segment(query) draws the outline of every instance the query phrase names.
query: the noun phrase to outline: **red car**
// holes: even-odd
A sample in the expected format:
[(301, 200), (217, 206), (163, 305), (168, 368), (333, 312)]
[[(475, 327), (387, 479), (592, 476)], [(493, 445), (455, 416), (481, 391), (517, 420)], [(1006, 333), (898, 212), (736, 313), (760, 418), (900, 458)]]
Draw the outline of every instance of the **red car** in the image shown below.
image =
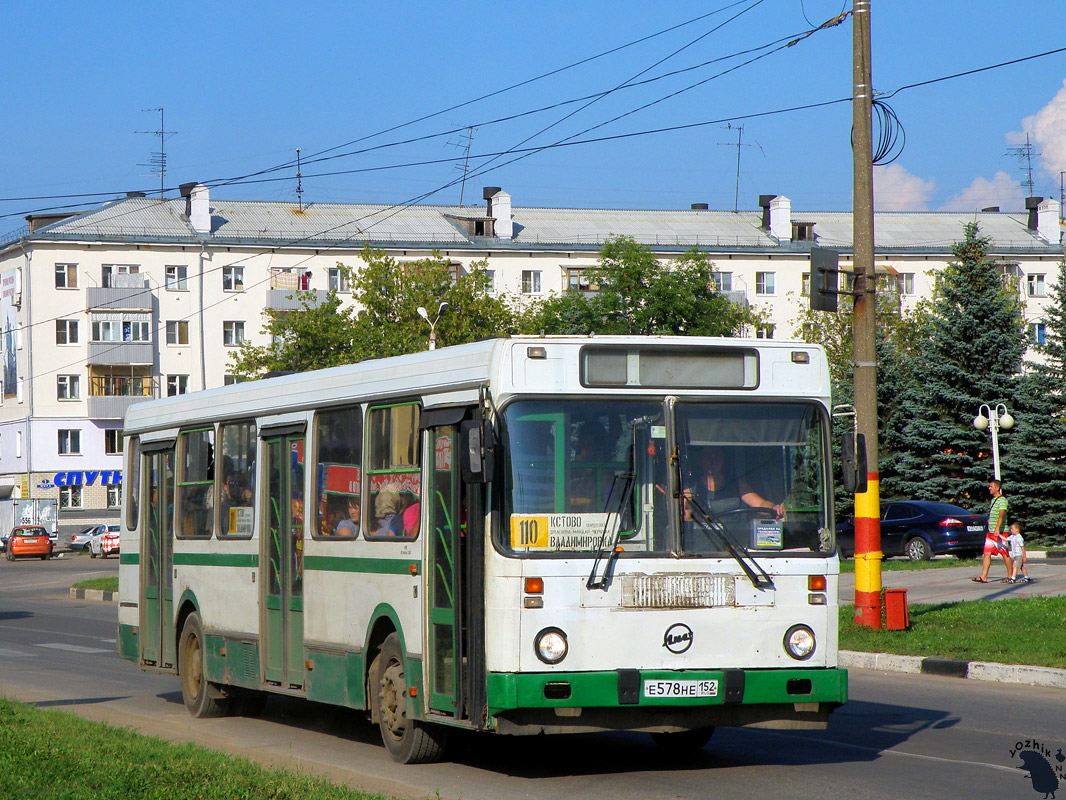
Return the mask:
[(8, 560), (25, 557), (38, 557), (45, 561), (53, 554), (53, 546), (46, 529), (40, 526), (17, 526), (12, 531), (7, 541), (6, 556)]

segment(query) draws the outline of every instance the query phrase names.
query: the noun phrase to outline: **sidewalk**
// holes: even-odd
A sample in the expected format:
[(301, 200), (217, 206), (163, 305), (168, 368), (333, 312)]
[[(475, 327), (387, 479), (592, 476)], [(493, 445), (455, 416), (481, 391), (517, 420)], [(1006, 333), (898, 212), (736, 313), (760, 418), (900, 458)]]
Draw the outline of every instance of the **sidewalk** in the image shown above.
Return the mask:
[[(940, 569), (882, 572), (882, 584), (887, 589), (906, 589), (908, 603), (945, 603), (963, 600), (995, 600), (1030, 597), (1066, 595), (1066, 558), (1044, 559), (1042, 550), (1039, 557), (1030, 552), (1027, 570), (1033, 581), (1029, 583), (1005, 584), (998, 582), (1006, 576), (1002, 559), (993, 562), (986, 585), (969, 580), (979, 574), (979, 569), (950, 566)], [(1066, 670), (924, 657), (847, 651), (840, 651), (839, 665), (846, 668), (867, 669), (917, 674), (937, 675), (1066, 689)], [(842, 606), (854, 603), (854, 573), (840, 574), (839, 599)]]

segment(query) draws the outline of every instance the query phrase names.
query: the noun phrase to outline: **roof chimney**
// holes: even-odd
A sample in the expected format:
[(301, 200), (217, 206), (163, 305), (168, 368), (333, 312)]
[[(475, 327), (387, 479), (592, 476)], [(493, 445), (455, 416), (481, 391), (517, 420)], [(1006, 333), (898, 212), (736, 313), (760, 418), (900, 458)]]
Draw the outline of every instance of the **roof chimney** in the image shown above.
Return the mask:
[(1039, 204), (1036, 210), (1037, 218), (1036, 232), (1039, 236), (1053, 245), (1059, 245), (1061, 235), (1059, 221), (1060, 205), (1058, 201), (1048, 198)]
[(180, 195), (186, 199), (185, 214), (188, 218), (193, 229), (198, 233), (211, 233), (211, 221), (208, 188), (200, 183), (190, 182), (179, 186)]
[(495, 234), (499, 239), (513, 239), (513, 224), (511, 210), (511, 196), (499, 187), (484, 187), (483, 195), (487, 203), (487, 216), (495, 219), (494, 228)]
[(763, 228), (767, 229), (772, 236), (780, 241), (789, 241), (792, 237), (791, 202), (789, 198), (783, 196), (767, 195), (760, 195), (760, 204), (763, 208)]
[(1026, 210), (1028, 211), (1028, 217), (1027, 226), (1030, 231), (1037, 231), (1038, 227), (1038, 214), (1037, 210), (1044, 197), (1026, 197), (1024, 202)]
[(691, 210), (709, 210), (709, 206), (708, 203), (691, 203)]

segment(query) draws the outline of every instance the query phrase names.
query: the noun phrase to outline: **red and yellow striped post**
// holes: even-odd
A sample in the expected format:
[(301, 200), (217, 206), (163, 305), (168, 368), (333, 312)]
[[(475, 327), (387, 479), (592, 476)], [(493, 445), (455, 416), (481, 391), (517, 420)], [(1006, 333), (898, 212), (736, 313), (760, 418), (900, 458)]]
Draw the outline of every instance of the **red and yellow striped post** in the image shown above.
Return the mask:
[(881, 628), (881, 563), (883, 555), (880, 548), (880, 517), (878, 472), (869, 472), (867, 492), (855, 494), (855, 584), (854, 621), (858, 625), (874, 628)]

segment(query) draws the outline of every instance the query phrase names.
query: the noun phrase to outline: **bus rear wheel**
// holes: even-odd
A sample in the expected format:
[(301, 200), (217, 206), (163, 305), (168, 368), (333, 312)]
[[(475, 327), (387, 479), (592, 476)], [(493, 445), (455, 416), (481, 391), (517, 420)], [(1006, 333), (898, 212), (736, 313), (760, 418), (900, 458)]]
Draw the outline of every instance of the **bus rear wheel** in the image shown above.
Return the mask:
[(696, 752), (706, 745), (714, 733), (715, 727), (704, 727), (678, 732), (659, 732), (650, 734), (652, 739), (657, 745), (674, 753), (682, 754)]
[(205, 676), (205, 666), (206, 656), (202, 626), (198, 614), (193, 612), (186, 618), (179, 643), (179, 670), (183, 700), (192, 717), (201, 718), (224, 716), (228, 711), (230, 701), (223, 694), (219, 686), (208, 681)]
[(384, 641), (371, 669), (371, 692), (374, 711), (384, 745), (392, 760), (405, 764), (437, 762), (443, 755), (446, 733), (442, 727), (410, 718), (407, 714), (407, 699), (408, 693), (403, 656), (397, 633), (392, 633)]

